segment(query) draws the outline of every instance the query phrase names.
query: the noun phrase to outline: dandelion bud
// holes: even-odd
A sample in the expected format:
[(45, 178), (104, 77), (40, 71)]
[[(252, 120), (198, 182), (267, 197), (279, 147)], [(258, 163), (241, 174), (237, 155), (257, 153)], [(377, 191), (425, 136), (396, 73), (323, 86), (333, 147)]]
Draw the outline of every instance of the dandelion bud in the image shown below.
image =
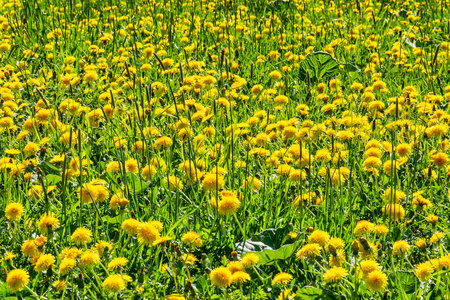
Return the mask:
[(192, 283), (191, 280), (188, 279), (186, 282), (185, 291), (187, 293), (191, 293), (195, 295), (195, 288), (194, 288)]
[(53, 229), (52, 225), (48, 224), (50, 226), (47, 226), (47, 231), (49, 241), (51, 238), (52, 240), (53, 234)]
[(141, 284), (144, 282), (145, 268), (146, 267), (142, 267), (140, 272), (138, 276), (138, 283)]
[(314, 228), (310, 226), (308, 227), (307, 227), (306, 231), (309, 232), (313, 232), (314, 230)]
[(235, 251), (232, 251), (231, 253), (231, 257), (233, 261), (236, 261), (237, 259), (237, 255), (239, 254)]
[(78, 275), (77, 281), (77, 285), (80, 290), (84, 290), (84, 286), (83, 273), (80, 272)]
[(332, 245), (330, 245), (332, 244), (328, 245), (328, 250), (333, 256), (337, 256), (336, 248)]
[(385, 291), (383, 294), (383, 295), (382, 299), (385, 300), (389, 299), (388, 298), (389, 291)]
[(220, 62), (220, 66), (222, 67), (224, 62), (225, 56), (225, 48), (222, 48), (221, 53)]
[(182, 256), (181, 250), (179, 246), (177, 246), (176, 249), (176, 257), (178, 257), (178, 258)]
[(49, 277), (47, 278), (51, 278), (53, 275), (53, 266), (52, 266), (47, 270), (46, 275), (47, 276)]
[(175, 246), (174, 242), (171, 242), (170, 247), (170, 251), (172, 254), (175, 253)]
[(353, 242), (351, 246), (351, 248), (353, 255), (357, 255), (359, 252), (359, 246), (357, 241), (356, 240), (354, 241)]
[(136, 219), (136, 215), (133, 209), (132, 211), (131, 209), (130, 213), (132, 218), (135, 219)]

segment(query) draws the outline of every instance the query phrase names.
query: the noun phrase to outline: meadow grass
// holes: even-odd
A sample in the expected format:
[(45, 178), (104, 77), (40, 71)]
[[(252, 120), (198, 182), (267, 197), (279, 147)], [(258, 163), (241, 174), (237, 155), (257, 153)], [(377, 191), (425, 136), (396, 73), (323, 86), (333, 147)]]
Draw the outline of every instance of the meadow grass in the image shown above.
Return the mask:
[(0, 0), (0, 212), (0, 297), (7, 299), (347, 299), (449, 299), (449, 158), (449, 12), (446, 1), (241, 1), (186, 1), (112, 0), (102, 1)]

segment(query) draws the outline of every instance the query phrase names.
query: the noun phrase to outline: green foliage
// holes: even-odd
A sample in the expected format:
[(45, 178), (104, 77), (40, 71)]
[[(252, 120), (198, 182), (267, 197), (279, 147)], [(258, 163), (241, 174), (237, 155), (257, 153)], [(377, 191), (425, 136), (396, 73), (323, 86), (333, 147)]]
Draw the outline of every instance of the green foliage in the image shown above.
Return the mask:
[(259, 265), (263, 265), (272, 263), (276, 260), (284, 260), (290, 258), (296, 251), (301, 241), (297, 240), (290, 240), (288, 233), (293, 231), (293, 224), (288, 224), (288, 225), (274, 229), (267, 229), (262, 232), (256, 234), (250, 239), (236, 244), (236, 250), (240, 256), (242, 256), (249, 252), (253, 252), (259, 256)]
[(323, 80), (327, 81), (336, 76), (339, 75), (339, 63), (333, 58), (331, 54), (324, 52), (314, 52), (307, 55), (304, 60), (300, 63), (299, 70), (299, 79), (305, 81), (309, 78), (311, 82), (323, 81)]

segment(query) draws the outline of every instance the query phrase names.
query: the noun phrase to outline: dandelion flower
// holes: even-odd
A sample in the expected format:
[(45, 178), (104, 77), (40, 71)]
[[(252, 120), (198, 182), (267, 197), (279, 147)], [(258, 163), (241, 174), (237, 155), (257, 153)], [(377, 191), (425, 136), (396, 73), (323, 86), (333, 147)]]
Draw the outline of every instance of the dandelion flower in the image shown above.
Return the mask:
[(61, 275), (65, 275), (69, 273), (75, 267), (77, 263), (75, 259), (70, 258), (66, 258), (62, 260), (59, 267), (59, 272), (60, 270)]
[(291, 274), (283, 272), (279, 272), (281, 273), (276, 274), (272, 280), (272, 286), (279, 284), (284, 285), (288, 284), (293, 278), (293, 277)]
[(97, 264), (100, 262), (100, 258), (98, 255), (98, 254), (91, 250), (87, 250), (81, 255), (80, 260), (80, 268), (85, 268), (96, 265)]
[(137, 237), (139, 242), (145, 245), (152, 245), (154, 241), (158, 239), (160, 237), (160, 233), (157, 228), (156, 228), (151, 224), (147, 222), (145, 222), (140, 225), (138, 229)]
[(202, 182), (202, 186), (206, 191), (210, 191), (214, 190), (219, 189), (219, 190), (223, 188), (225, 184), (225, 182), (223, 179), (223, 177), (217, 174), (209, 173), (210, 174), (206, 174)]
[(236, 213), (239, 208), (241, 204), (241, 203), (237, 197), (233, 196), (232, 196), (223, 197), (219, 202), (218, 211), (220, 215), (232, 215)]
[(324, 275), (324, 279), (326, 283), (337, 283), (343, 279), (344, 277), (348, 276), (348, 274), (347, 270), (341, 267), (335, 266), (327, 271)]
[(90, 248), (97, 253), (100, 258), (104, 256), (103, 255), (106, 249), (108, 249), (108, 252), (111, 252), (113, 248), (113, 245), (110, 243), (109, 242), (100, 240), (95, 244), (96, 245)]
[(314, 230), (308, 238), (308, 243), (314, 243), (318, 244), (322, 247), (324, 247), (328, 242), (330, 238), (330, 236), (327, 232), (320, 230)]
[(77, 228), (73, 233), (71, 237), (72, 243), (73, 241), (76, 245), (80, 245), (88, 243), (92, 240), (92, 231), (86, 228)]
[(193, 231), (188, 231), (181, 239), (181, 241), (185, 244), (192, 247), (201, 247), (203, 243), (202, 244), (202, 240), (199, 234)]
[(370, 290), (376, 292), (383, 292), (387, 286), (388, 278), (386, 274), (379, 270), (376, 270), (370, 273), (369, 273), (365, 279), (365, 281)]
[(27, 240), (22, 244), (21, 249), (21, 251), (24, 256), (28, 257), (32, 257), (38, 254), (39, 252), (39, 251), (36, 244), (35, 245), (35, 240)]
[(63, 291), (61, 290), (65, 289), (66, 285), (66, 281), (61, 281), (57, 280), (55, 281), (54, 281), (52, 285), (58, 290), (56, 291)]
[(373, 231), (378, 237), (385, 236), (389, 233), (389, 230), (387, 226), (383, 224), (377, 224), (379, 225), (375, 225)]
[(248, 252), (250, 253), (246, 253), (242, 258), (241, 261), (245, 269), (247, 269), (251, 268), (256, 265), (259, 261), (259, 257), (256, 253)]
[(234, 273), (233, 272), (231, 279), (233, 284), (234, 283), (239, 284), (243, 284), (243, 283), (251, 280), (251, 278), (249, 274), (243, 271), (238, 271)]
[(427, 245), (426, 241), (423, 237), (422, 239), (417, 240), (415, 244), (419, 249), (425, 249), (425, 248)]
[(126, 284), (122, 276), (118, 275), (109, 275), (104, 281), (102, 285), (103, 290), (107, 291), (108, 292), (116, 293), (125, 289), (126, 288)]
[(382, 212), (391, 218), (396, 221), (399, 220), (403, 219), (405, 215), (405, 211), (401, 204), (388, 204), (382, 208)]
[(354, 234), (358, 236), (367, 234), (372, 233), (373, 230), (375, 225), (374, 224), (370, 222), (365, 220), (360, 220), (362, 221), (358, 221), (356, 225), (354, 230)]
[(302, 247), (296, 254), (296, 257), (299, 259), (303, 259), (307, 258), (312, 259), (319, 255), (322, 248), (321, 247), (319, 244), (314, 243), (312, 244), (307, 244)]
[(138, 163), (136, 159), (128, 159), (125, 163), (125, 169), (128, 173), (129, 172), (136, 174), (139, 172), (139, 168)]
[(164, 136), (157, 139), (154, 144), (155, 149), (160, 150), (166, 149), (167, 148), (173, 145), (173, 140), (169, 137), (164, 137)]
[(124, 267), (125, 267), (128, 262), (128, 259), (123, 257), (116, 257), (118, 258), (114, 258), (110, 263), (109, 261), (108, 267), (107, 265), (108, 270), (117, 271)]
[(53, 231), (57, 229), (59, 227), (60, 223), (53, 212), (49, 212), (49, 213), (44, 214), (40, 219), (38, 223), (39, 231), (42, 233), (49, 233), (49, 230)]
[(22, 204), (18, 203), (11, 203), (7, 205), (5, 209), (5, 215), (8, 220), (12, 222), (20, 220), (24, 213), (24, 208)]
[(434, 268), (432, 264), (428, 261), (427, 262), (421, 263), (417, 265), (416, 264), (415, 272), (416, 276), (420, 279), (419, 280), (423, 282), (427, 280), (431, 275), (434, 271)]
[(230, 271), (225, 267), (218, 267), (211, 271), (210, 275), (210, 279), (212, 283), (220, 288), (225, 288), (229, 286), (231, 284), (232, 280), (232, 275)]
[(381, 269), (379, 265), (375, 260), (372, 260), (368, 259), (370, 260), (365, 260), (361, 261), (360, 266), (361, 269), (364, 275), (367, 275), (374, 271), (379, 270)]
[(237, 261), (232, 261), (227, 264), (227, 268), (233, 275), (236, 272), (240, 271), (244, 271), (245, 270), (243, 264), (241, 262)]
[(56, 260), (54, 256), (51, 254), (42, 254), (41, 256), (40, 254), (36, 262), (34, 269), (36, 272), (40, 272), (48, 270), (54, 264)]
[(430, 237), (429, 243), (430, 241), (430, 244), (436, 243), (437, 242), (445, 236), (445, 234), (440, 232), (438, 232), (434, 234)]
[(407, 241), (401, 240), (400, 241), (396, 241), (393, 245), (393, 254), (396, 255), (400, 255), (404, 254), (408, 252), (410, 248), (410, 246)]
[(131, 218), (122, 222), (122, 223), (121, 227), (124, 232), (130, 235), (134, 235), (138, 233), (138, 229), (140, 225), (140, 223), (138, 220)]
[(29, 277), (30, 279), (28, 272), (22, 269), (16, 269), (12, 270), (8, 273), (6, 281), (8, 289), (12, 292), (21, 291), (29, 282)]
[(83, 251), (75, 247), (69, 248), (67, 247), (62, 250), (59, 256), (60, 259), (62, 260), (66, 258), (69, 258), (76, 259), (82, 252)]

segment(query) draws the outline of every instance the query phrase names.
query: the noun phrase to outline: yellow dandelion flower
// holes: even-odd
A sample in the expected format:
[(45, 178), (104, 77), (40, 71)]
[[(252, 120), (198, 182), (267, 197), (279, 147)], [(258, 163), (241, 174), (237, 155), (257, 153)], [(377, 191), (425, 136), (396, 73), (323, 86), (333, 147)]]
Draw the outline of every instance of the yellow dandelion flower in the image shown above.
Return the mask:
[(103, 290), (107, 292), (117, 293), (125, 289), (126, 287), (126, 283), (122, 276), (118, 275), (109, 275), (104, 281), (102, 285)]
[(232, 275), (230, 271), (225, 267), (220, 267), (213, 269), (210, 274), (210, 279), (212, 283), (220, 288), (225, 288), (229, 286), (232, 282)]
[(23, 216), (24, 212), (24, 208), (22, 204), (18, 203), (11, 203), (7, 205), (5, 209), (5, 215), (8, 220), (12, 222), (18, 221)]
[(324, 277), (324, 281), (327, 283), (337, 283), (339, 282), (348, 275), (348, 274), (347, 270), (341, 267), (335, 266), (325, 272)]
[(77, 245), (80, 245), (88, 243), (92, 240), (92, 235), (93, 235), (91, 230), (86, 228), (77, 228), (73, 233), (71, 236), (71, 240)]
[(374, 270), (365, 277), (365, 281), (370, 290), (376, 292), (383, 292), (387, 286), (388, 278), (386, 274), (379, 270)]
[(7, 287), (11, 292), (21, 291), (29, 282), (29, 277), (30, 279), (28, 272), (22, 269), (14, 269), (9, 272), (6, 279)]
[(292, 281), (293, 277), (291, 274), (283, 272), (280, 272), (273, 277), (272, 282), (272, 286), (279, 284), (281, 285), (285, 285)]

